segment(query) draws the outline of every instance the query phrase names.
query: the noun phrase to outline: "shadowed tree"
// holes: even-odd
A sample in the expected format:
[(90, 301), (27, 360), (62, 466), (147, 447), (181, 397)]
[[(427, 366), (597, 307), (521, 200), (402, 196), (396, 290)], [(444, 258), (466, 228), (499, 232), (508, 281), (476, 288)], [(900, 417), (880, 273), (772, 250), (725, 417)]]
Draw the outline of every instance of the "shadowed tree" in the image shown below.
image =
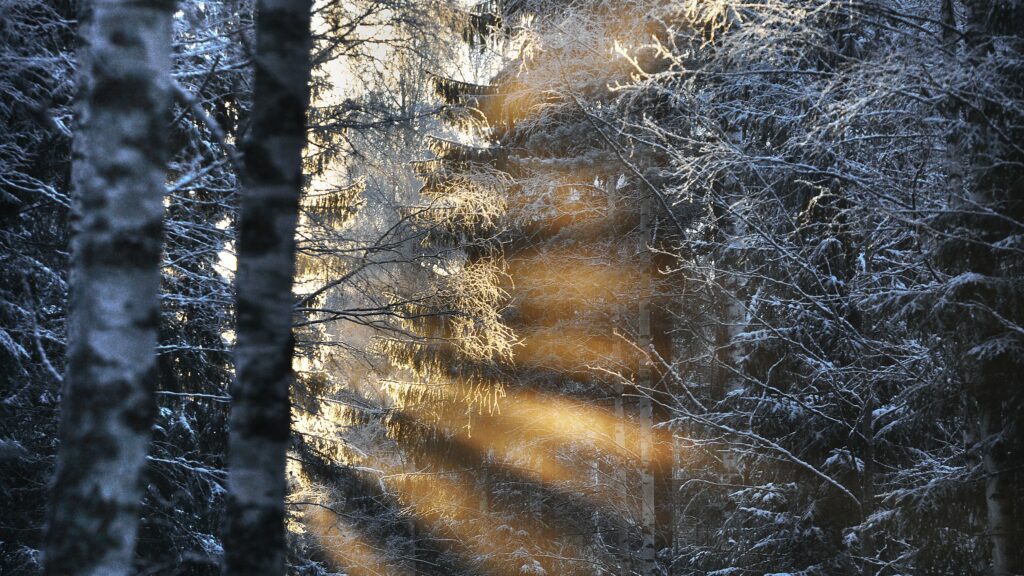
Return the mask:
[[(950, 371), (962, 380), (965, 413), (965, 438), (968, 451), (980, 459), (979, 475), (984, 479), (986, 533), (990, 543), (990, 567), (992, 576), (1019, 574), (1024, 567), (1024, 556), (1018, 551), (1022, 533), (1021, 500), (1017, 481), (1021, 467), (1019, 441), (1021, 397), (1019, 376), (1022, 365), (1024, 298), (1020, 278), (1024, 263), (1020, 248), (1024, 218), (1021, 184), (1024, 179), (1024, 160), (1021, 99), (1024, 89), (1021, 54), (1024, 43), (1024, 3), (1017, 1), (976, 0), (963, 2), (963, 51), (960, 55), (955, 3), (943, 2), (947, 64), (961, 67), (950, 70), (957, 81), (950, 90), (951, 123), (946, 180), (950, 199), (931, 221), (937, 237), (933, 256), (941, 274), (933, 290), (936, 327), (943, 339)], [(977, 79), (975, 70), (986, 71)]]
[(238, 241), (236, 379), (232, 393), (233, 405), (229, 436), (228, 504), (225, 537), (225, 574), (248, 576), (285, 573), (286, 544), (284, 523), (285, 463), (290, 425), (289, 387), (293, 380), (291, 319), (295, 245), (294, 237), (302, 179), (301, 156), (306, 141), (305, 120), (308, 97), (311, 3), (307, 0), (262, 0), (257, 6), (254, 98), (249, 133), (242, 146), (245, 160)]
[(45, 546), (45, 574), (128, 574), (136, 538), (141, 491), (140, 478), (150, 437), (156, 369), (155, 350), (159, 319), (158, 295), (166, 148), (164, 138), (169, 104), (172, 2), (111, 0), (88, 7), (82, 15), (77, 135), (74, 144), (73, 173), (77, 221), (73, 248), (67, 384), (63, 401), (62, 444), (59, 454)]
[(0, 114), (0, 333), (0, 447), (0, 555), (0, 574), (38, 573), (48, 492), (57, 446), (57, 397), (64, 368), (66, 280), (70, 174), (70, 132), (63, 120), (70, 117), (74, 86), (71, 58), (63, 58), (76, 33), (68, 19), (75, 13), (70, 6), (41, 0), (14, 0), (0, 7)]

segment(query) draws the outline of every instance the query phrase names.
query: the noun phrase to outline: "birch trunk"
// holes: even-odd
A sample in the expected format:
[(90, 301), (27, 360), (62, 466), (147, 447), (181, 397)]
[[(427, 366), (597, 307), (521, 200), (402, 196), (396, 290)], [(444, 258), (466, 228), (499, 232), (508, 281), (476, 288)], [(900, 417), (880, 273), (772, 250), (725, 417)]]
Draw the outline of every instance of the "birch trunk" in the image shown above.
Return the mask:
[(74, 142), (73, 175), (76, 217), (72, 256), (68, 363), (62, 410), (61, 439), (44, 548), (45, 575), (118, 575), (130, 573), (142, 490), (141, 479), (153, 421), (159, 303), (161, 235), (169, 96), (172, 2), (108, 0), (82, 10), (79, 61), (78, 127)]
[(290, 430), (289, 390), (292, 380), (292, 284), (294, 272), (295, 233), (302, 180), (301, 158), (306, 139), (305, 118), (309, 96), (310, 4), (309, 0), (261, 0), (257, 5), (254, 96), (250, 132), (243, 146), (245, 162), (238, 245), (236, 379), (232, 393), (232, 412), (229, 443), (229, 470), (224, 573), (230, 576), (284, 575), (286, 554), (284, 497), (286, 492), (285, 463)]
[(985, 493), (987, 516), (987, 531), (991, 540), (992, 570), (993, 576), (1015, 576), (1021, 573), (1016, 562), (1016, 536), (1014, 512), (1012, 477), (1007, 467), (1006, 443), (1003, 438), (1004, 426), (1002, 401), (993, 394), (980, 403), (981, 413), (980, 424), (982, 437), (986, 439), (982, 460), (985, 477)]

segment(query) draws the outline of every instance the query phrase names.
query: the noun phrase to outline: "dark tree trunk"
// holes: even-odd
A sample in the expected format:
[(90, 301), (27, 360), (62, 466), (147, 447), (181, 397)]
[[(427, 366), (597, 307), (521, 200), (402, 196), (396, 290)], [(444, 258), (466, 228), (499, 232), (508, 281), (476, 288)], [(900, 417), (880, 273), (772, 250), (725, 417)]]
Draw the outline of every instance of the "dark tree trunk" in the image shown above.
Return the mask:
[(294, 237), (302, 182), (301, 155), (306, 141), (305, 118), (309, 96), (311, 2), (307, 0), (261, 0), (257, 6), (255, 80), (250, 132), (243, 145), (245, 164), (238, 242), (236, 379), (232, 394), (233, 401), (229, 443), (228, 505), (225, 538), (225, 574), (238, 576), (279, 575), (285, 574), (285, 462), (290, 430), (289, 388), (292, 381), (292, 289), (295, 249)]
[(641, 521), (641, 548), (639, 552), (639, 571), (642, 576), (651, 576), (655, 573), (657, 550), (659, 546), (657, 514), (660, 503), (657, 499), (658, 458), (656, 433), (654, 429), (655, 419), (654, 399), (655, 395), (655, 360), (650, 358), (652, 345), (652, 317), (653, 269), (649, 246), (652, 240), (653, 200), (645, 198), (641, 201), (640, 230), (640, 253), (645, 263), (646, 272), (640, 281), (639, 318), (639, 331), (637, 345), (644, 354), (639, 360), (636, 382), (639, 412), (639, 449), (641, 473), (640, 517)]
[[(940, 326), (949, 344), (950, 364), (962, 377), (969, 400), (964, 403), (978, 412), (965, 414), (966, 438), (976, 439), (981, 458), (987, 520), (986, 532), (991, 548), (991, 575), (1008, 576), (1024, 573), (1024, 556), (1018, 550), (1024, 528), (1019, 510), (1021, 497), (1014, 479), (1022, 464), (1020, 450), (1015, 448), (1014, 430), (1019, 429), (1021, 401), (1019, 382), (1022, 368), (1020, 325), (1024, 323), (1024, 298), (1019, 275), (1023, 265), (1019, 250), (1010, 248), (1020, 236), (1024, 207), (1021, 191), (1024, 157), (1019, 144), (1024, 138), (1020, 114), (989, 92), (997, 89), (1003, 94), (1020, 95), (1024, 89), (1024, 80), (1018, 66), (1004, 65), (1007, 55), (1018, 55), (1024, 46), (1024, 3), (1019, 0), (969, 0), (964, 3), (964, 48), (962, 68), (986, 71), (981, 89), (971, 86), (965, 107), (961, 93), (946, 110), (955, 126), (947, 143), (948, 185), (953, 202), (949, 214), (936, 218), (942, 235), (935, 259), (951, 281), (940, 303), (941, 317)], [(952, 64), (960, 57), (953, 2), (945, 2), (943, 9), (948, 31), (945, 36), (948, 63)]]
[(654, 427), (656, 527), (656, 545), (658, 549), (671, 548), (674, 540), (674, 491), (673, 487), (674, 469), (673, 432), (665, 426), (671, 420), (672, 392), (670, 385), (671, 379), (665, 367), (673, 365), (673, 326), (676, 303), (673, 292), (676, 287), (670, 284), (670, 276), (664, 272), (678, 267), (678, 263), (671, 255), (671, 248), (664, 219), (660, 218), (650, 240), (656, 251), (652, 254), (650, 274), (653, 280), (652, 303), (650, 312), (651, 346), (656, 356), (653, 368), (653, 391), (654, 401), (652, 413)]
[(173, 2), (109, 0), (84, 11), (81, 19), (80, 82), (77, 131), (74, 144), (73, 173), (77, 217), (72, 260), (68, 364), (62, 410), (62, 432), (44, 551), (45, 574), (59, 575), (86, 574), (118, 575), (130, 573), (137, 529), (143, 469), (153, 420), (159, 302), (162, 203), (165, 174)]

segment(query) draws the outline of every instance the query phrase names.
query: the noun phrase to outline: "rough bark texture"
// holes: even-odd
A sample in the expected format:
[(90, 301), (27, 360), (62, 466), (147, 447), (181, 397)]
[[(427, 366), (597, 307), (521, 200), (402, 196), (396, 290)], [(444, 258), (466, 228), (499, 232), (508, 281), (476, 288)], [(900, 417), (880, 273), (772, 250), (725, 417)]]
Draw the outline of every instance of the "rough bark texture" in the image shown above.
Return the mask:
[(278, 575), (285, 574), (285, 460), (290, 427), (289, 387), (294, 378), (291, 367), (293, 346), (291, 324), (296, 222), (302, 180), (301, 157), (305, 141), (305, 117), (308, 100), (311, 3), (307, 0), (263, 0), (258, 3), (255, 85), (250, 133), (243, 146), (245, 167), (238, 242), (236, 380), (232, 395), (233, 402), (229, 446), (229, 488), (225, 544), (225, 574), (241, 576)]
[(153, 419), (157, 335), (159, 319), (158, 290), (166, 151), (165, 140), (169, 91), (172, 2), (111, 0), (96, 4), (91, 14), (83, 14), (78, 128), (74, 141), (73, 176), (76, 198), (76, 232), (73, 242), (68, 363), (62, 410), (61, 441), (44, 550), (45, 573), (54, 575), (87, 574), (118, 575), (130, 572), (137, 527), (143, 468)]
[[(970, 161), (966, 178), (960, 175), (958, 162), (951, 167), (950, 186), (966, 185), (961, 195), (954, 189), (954, 215), (943, 223), (953, 239), (945, 241), (939, 260), (951, 277), (968, 280), (969, 289), (951, 289), (953, 305), (948, 307), (944, 327), (954, 345), (955, 365), (978, 409), (977, 421), (968, 421), (966, 426), (978, 426), (978, 439), (982, 456), (988, 535), (991, 546), (991, 573), (995, 576), (1008, 576), (1024, 573), (1019, 544), (1024, 533), (1019, 507), (1020, 498), (1014, 478), (1021, 465), (1020, 451), (1014, 449), (1015, 433), (1019, 426), (1021, 356), (1019, 327), (1024, 323), (1024, 295), (1018, 278), (1024, 266), (1019, 251), (1008, 248), (1018, 241), (1024, 208), (1020, 187), (1024, 177), (1024, 156), (1019, 145), (1024, 135), (1019, 116), (988, 95), (980, 95), (964, 109), (964, 135), (955, 134), (950, 147)], [(992, 70), (985, 80), (1005, 93), (1020, 94), (1024, 87), (1024, 80), (1019, 69), (1004, 65), (1003, 53), (1019, 52), (1024, 45), (1024, 3), (1019, 0), (975, 0), (965, 2), (965, 55), (968, 67)]]

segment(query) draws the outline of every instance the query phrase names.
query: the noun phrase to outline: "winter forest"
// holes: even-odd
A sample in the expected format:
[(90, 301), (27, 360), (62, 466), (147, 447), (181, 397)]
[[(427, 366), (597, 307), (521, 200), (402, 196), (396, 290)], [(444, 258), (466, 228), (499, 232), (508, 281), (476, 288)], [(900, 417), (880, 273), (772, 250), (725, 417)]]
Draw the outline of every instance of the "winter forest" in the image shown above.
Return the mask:
[(1024, 0), (0, 0), (0, 575), (449, 576), (772, 576), (1024, 576)]

